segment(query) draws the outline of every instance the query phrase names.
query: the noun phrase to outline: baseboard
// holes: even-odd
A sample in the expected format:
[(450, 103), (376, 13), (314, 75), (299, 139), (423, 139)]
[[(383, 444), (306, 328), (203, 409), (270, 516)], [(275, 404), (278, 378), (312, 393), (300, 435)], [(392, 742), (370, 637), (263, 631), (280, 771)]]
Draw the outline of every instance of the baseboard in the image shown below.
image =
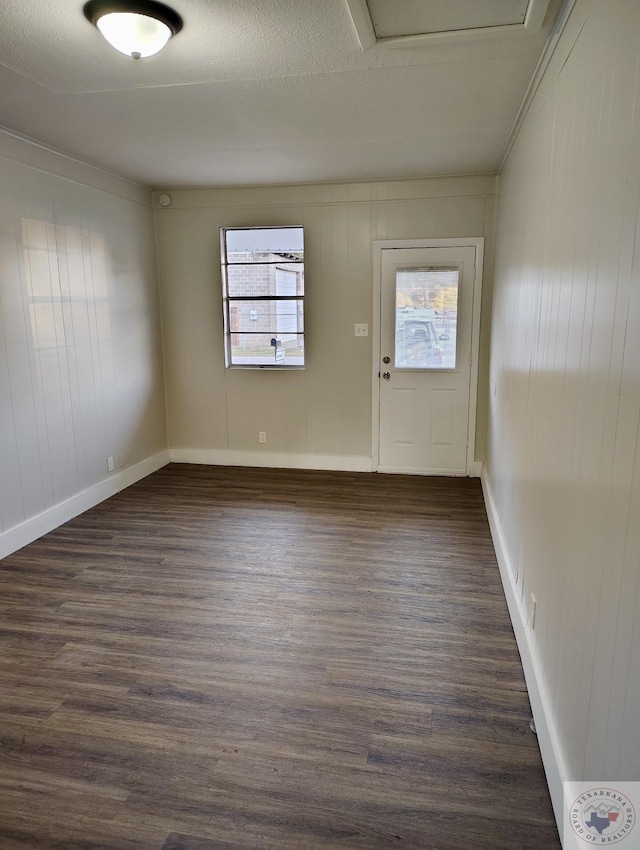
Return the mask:
[(473, 462), (468, 473), (456, 470), (425, 468), (402, 467), (386, 466), (378, 466), (376, 471), (382, 473), (433, 476), (464, 477), (481, 477), (482, 466), (482, 462)]
[(370, 457), (321, 455), (309, 454), (254, 452), (245, 451), (178, 448), (172, 448), (169, 453), (171, 462), (212, 465), (328, 470), (360, 472), (372, 472), (372, 461)]
[(0, 558), (5, 557), (30, 543), (84, 512), (169, 463), (169, 451), (163, 451), (117, 473), (64, 501), (12, 528), (0, 534)]
[[(395, 467), (375, 467), (370, 457), (278, 453), (186, 448), (172, 448), (169, 453), (171, 462), (210, 465), (283, 468), (309, 469), (364, 472), (376, 471), (381, 473), (422, 475), (465, 476), (467, 473), (457, 471)], [(482, 462), (474, 462), (470, 472), (470, 477), (481, 477)]]
[(426, 476), (467, 477), (467, 473), (456, 470), (411, 467), (391, 466), (378, 466), (377, 472), (387, 474), (417, 475)]
[(526, 614), (519, 602), (519, 594), (505, 545), (498, 513), (485, 467), (481, 477), (486, 508), (506, 599), (522, 662), (537, 732), (537, 736), (559, 832), (562, 837), (564, 816), (563, 799), (563, 782), (569, 778), (553, 718), (550, 703), (537, 658), (529, 638), (530, 631), (527, 623)]

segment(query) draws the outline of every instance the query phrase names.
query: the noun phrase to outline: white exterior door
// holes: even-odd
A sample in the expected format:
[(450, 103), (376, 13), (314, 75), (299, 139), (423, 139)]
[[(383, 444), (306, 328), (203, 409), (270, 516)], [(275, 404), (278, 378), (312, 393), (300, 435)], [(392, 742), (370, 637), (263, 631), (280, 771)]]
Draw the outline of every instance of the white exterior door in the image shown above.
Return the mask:
[(379, 426), (378, 471), (421, 474), (470, 475), (472, 462), (468, 450), (470, 438), (470, 411), (475, 405), (475, 374), (472, 365), (474, 318), (474, 285), (476, 274), (476, 246), (453, 245), (441, 247), (382, 248), (380, 262)]

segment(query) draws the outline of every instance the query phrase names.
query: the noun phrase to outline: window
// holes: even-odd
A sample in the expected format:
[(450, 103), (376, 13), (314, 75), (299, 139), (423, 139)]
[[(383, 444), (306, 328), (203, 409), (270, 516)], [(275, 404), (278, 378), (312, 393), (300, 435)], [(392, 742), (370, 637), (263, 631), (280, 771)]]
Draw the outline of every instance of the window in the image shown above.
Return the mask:
[(304, 368), (304, 267), (303, 228), (298, 226), (256, 228), (226, 228), (221, 230), (221, 248), (226, 357), (226, 367), (265, 368)]
[(460, 268), (443, 268), (401, 269), (396, 272), (395, 368), (406, 369), (439, 370), (456, 369), (459, 283)]

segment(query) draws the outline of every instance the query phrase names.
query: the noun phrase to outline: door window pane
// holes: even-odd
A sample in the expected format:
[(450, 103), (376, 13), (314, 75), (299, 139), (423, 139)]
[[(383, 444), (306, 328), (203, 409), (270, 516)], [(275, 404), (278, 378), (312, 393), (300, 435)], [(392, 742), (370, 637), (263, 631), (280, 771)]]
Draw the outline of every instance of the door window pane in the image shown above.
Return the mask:
[(459, 281), (459, 268), (418, 268), (414, 269), (399, 269), (396, 274), (395, 368), (438, 370), (456, 368), (456, 351)]

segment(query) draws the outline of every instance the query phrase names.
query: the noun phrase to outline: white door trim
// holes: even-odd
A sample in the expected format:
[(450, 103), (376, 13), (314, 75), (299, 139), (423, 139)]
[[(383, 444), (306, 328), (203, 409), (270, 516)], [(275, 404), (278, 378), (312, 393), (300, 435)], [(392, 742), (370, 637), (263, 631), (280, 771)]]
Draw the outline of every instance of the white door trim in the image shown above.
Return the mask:
[[(389, 240), (378, 240), (373, 242), (373, 273), (374, 277), (373, 296), (373, 332), (372, 349), (373, 353), (372, 374), (372, 470), (377, 471), (379, 467), (380, 399), (379, 373), (380, 369), (381, 283), (382, 251), (386, 249), (468, 247), (475, 247), (475, 273), (472, 314), (471, 367), (470, 384), (467, 458), (467, 476), (477, 475), (475, 460), (475, 443), (478, 377), (481, 300), (483, 273), (484, 237), (465, 238)], [(419, 470), (414, 470), (414, 474), (424, 474)]]

